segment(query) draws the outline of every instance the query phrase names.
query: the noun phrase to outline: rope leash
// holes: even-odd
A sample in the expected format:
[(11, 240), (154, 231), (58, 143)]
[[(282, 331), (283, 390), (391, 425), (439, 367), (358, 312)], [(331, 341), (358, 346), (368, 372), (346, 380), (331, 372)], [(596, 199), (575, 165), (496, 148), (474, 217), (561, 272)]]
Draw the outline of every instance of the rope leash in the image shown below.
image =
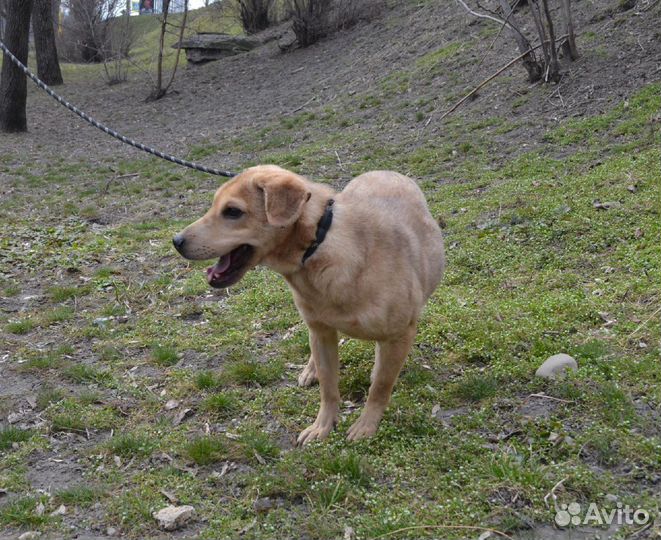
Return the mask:
[(56, 93), (27, 68), (6, 46), (1, 40), (0, 42), (0, 48), (11, 61), (28, 77), (39, 87), (59, 103), (93, 126), (124, 143), (139, 149), (162, 159), (202, 172), (225, 177), (232, 177), (236, 174), (234, 172), (212, 168), (176, 157), (147, 146), (125, 136), (99, 122), (74, 106), (68, 102)]

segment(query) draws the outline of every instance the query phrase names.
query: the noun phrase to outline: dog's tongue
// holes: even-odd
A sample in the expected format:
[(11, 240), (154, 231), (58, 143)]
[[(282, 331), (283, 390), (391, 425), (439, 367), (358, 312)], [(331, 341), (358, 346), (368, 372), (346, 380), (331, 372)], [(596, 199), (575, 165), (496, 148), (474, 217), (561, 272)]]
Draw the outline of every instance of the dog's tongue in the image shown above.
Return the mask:
[(230, 253), (219, 258), (218, 262), (214, 266), (207, 268), (207, 277), (209, 281), (215, 278), (221, 277), (224, 272), (229, 268), (231, 261)]

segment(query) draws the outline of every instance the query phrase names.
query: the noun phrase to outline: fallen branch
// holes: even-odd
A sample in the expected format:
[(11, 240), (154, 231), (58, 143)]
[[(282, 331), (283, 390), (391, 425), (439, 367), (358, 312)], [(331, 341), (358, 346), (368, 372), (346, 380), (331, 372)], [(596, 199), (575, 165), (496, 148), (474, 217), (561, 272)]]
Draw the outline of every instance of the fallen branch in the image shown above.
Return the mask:
[(528, 398), (534, 397), (537, 398), (546, 399), (568, 404), (573, 403), (574, 403), (574, 401), (558, 398), (544, 394), (540, 394), (535, 393), (528, 395)]
[[(442, 120), (462, 105), (467, 100), (482, 88), (528, 54), (533, 51), (541, 47), (542, 43), (536, 45), (513, 59), (498, 70), (493, 74), (484, 80), (477, 86), (441, 115), (438, 120)], [(556, 42), (567, 38), (567, 35), (564, 35), (556, 38)], [(424, 127), (428, 125), (431, 120), (431, 115), (430, 117)]]

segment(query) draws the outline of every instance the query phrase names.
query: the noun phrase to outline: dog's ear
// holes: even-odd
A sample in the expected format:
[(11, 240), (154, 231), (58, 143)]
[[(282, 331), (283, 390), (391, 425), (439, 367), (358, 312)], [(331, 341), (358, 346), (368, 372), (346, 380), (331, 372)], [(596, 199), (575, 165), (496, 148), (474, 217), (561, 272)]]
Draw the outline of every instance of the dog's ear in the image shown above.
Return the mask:
[(270, 174), (266, 174), (255, 179), (256, 186), (264, 192), (265, 212), (269, 224), (275, 227), (285, 227), (293, 224), (300, 216), (304, 205), (309, 199), (311, 195), (303, 179), (294, 173), (282, 169), (277, 171), (269, 171)]

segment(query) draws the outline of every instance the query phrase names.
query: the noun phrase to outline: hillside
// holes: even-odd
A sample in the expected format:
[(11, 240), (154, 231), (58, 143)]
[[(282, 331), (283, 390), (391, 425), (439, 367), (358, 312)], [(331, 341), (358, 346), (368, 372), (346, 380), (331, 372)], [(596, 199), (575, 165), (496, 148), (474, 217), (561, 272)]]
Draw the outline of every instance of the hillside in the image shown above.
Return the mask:
[[(255, 163), (276, 163), (339, 189), (356, 174), (373, 169), (395, 169), (417, 179), (445, 233), (448, 273), (427, 307), (416, 342), (376, 439), (349, 445), (345, 432), (365, 399), (374, 346), (347, 338), (341, 345), (342, 420), (328, 441), (298, 450), (292, 443), (317, 412), (318, 388), (298, 389), (295, 378), (309, 355), (308, 336), (281, 277), (259, 268), (228, 292), (208, 289), (201, 263), (187, 264), (171, 248), (170, 237), (206, 209), (219, 180), (138, 153), (83, 123), (36, 88), (29, 87), (29, 134), (0, 137), (1, 294), (0, 480), (0, 539), (36, 529), (52, 536), (162, 538), (151, 513), (174, 501), (195, 506), (196, 519), (172, 537), (229, 538), (477, 538), (488, 529), (512, 538), (643, 538), (661, 534), (658, 520), (634, 525), (557, 530), (549, 492), (562, 504), (597, 505), (607, 511), (626, 504), (658, 516), (661, 457), (661, 373), (659, 363), (661, 124), (661, 3), (576, 2), (579, 61), (564, 64), (559, 85), (528, 84), (518, 64), (478, 92), (478, 96), (441, 121), (442, 112), (517, 54), (508, 36), (498, 36), (498, 26), (472, 18), (450, 1), (393, 2), (376, 19), (284, 55), (274, 42), (247, 54), (181, 70), (170, 95), (146, 104), (150, 81), (141, 69), (131, 69), (128, 83), (107, 87), (98, 66), (63, 66), (66, 84), (58, 90), (78, 107), (138, 141), (214, 166), (236, 170)], [(549, 382), (533, 376), (541, 361), (560, 351), (576, 357), (580, 369), (562, 380)], [(147, 66), (156, 30), (153, 19), (140, 18), (134, 60)], [(217, 21), (202, 9), (196, 16), (205, 29), (236, 29), (235, 22)], [(66, 513), (50, 515), (63, 503)]]

